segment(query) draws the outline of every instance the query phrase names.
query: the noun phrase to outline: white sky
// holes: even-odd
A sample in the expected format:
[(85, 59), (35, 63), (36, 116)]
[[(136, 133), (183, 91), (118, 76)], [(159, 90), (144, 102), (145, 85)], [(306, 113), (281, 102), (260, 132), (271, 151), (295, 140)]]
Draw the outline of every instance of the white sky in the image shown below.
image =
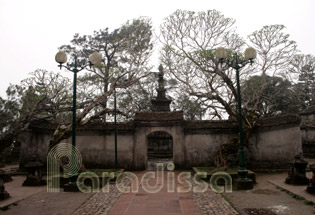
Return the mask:
[(244, 37), (265, 25), (276, 24), (283, 24), (287, 27), (286, 32), (290, 34), (292, 39), (296, 41), (302, 53), (315, 55), (315, 1), (307, 0), (208, 0), (93, 0), (0, 0), (0, 96), (4, 97), (9, 83), (18, 83), (36, 69), (45, 69), (49, 71), (59, 71), (55, 62), (54, 57), (60, 45), (69, 44), (75, 33), (86, 34), (92, 34), (94, 30), (102, 29), (109, 27), (110, 31), (119, 27), (128, 20), (144, 16), (151, 17), (156, 31), (164, 18), (165, 18), (177, 9), (183, 9), (195, 11), (203, 11), (215, 9), (221, 12), (227, 17), (236, 19), (236, 25), (239, 34)]

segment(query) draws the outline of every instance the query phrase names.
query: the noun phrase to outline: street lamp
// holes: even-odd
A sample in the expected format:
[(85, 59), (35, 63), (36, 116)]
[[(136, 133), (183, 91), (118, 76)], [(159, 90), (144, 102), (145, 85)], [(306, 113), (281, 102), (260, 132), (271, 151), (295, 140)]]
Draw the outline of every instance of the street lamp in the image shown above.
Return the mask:
[(240, 80), (240, 76), (239, 71), (245, 66), (249, 63), (252, 64), (254, 59), (256, 58), (256, 53), (255, 49), (251, 48), (247, 48), (244, 54), (246, 59), (240, 59), (237, 53), (234, 53), (231, 59), (228, 59), (227, 53), (226, 49), (220, 47), (216, 49), (215, 54), (217, 59), (219, 59), (220, 63), (224, 63), (228, 66), (236, 70), (237, 88), (238, 112), (239, 131), (240, 137), (240, 151), (239, 168), (238, 172), (237, 185), (238, 189), (253, 189), (253, 182), (251, 179), (247, 178), (248, 174), (248, 170), (246, 169), (246, 165), (244, 147), (244, 142), (242, 122), (242, 110), (241, 103)]
[(114, 136), (115, 140), (114, 138), (115, 148), (115, 168), (116, 170), (118, 166), (117, 151), (117, 117), (116, 119), (117, 114), (117, 110), (116, 95), (116, 87), (118, 80), (128, 73), (133, 71), (136, 69), (133, 69), (133, 70), (125, 72), (116, 78), (115, 82), (114, 83)]
[[(64, 65), (63, 64), (67, 62), (67, 56), (64, 52), (60, 51), (56, 54), (55, 58), (56, 62), (60, 64), (57, 66), (61, 68), (63, 67), (67, 69), (69, 71), (73, 72), (74, 75), (73, 80), (73, 94), (72, 123), (72, 146), (75, 147), (76, 143), (76, 97), (77, 77), (77, 73), (81, 71), (87, 67), (88, 66), (90, 66), (98, 64), (102, 61), (102, 56), (100, 53), (96, 52), (92, 53), (89, 57), (89, 64), (81, 65), (79, 67), (77, 57), (75, 54), (74, 59), (74, 63), (73, 68), (70, 64)], [(78, 174), (76, 173), (71, 173), (69, 174), (70, 180), (69, 184), (65, 185), (64, 190), (65, 191), (78, 191), (78, 187), (77, 186), (76, 181)], [(72, 147), (71, 160), (75, 159), (74, 152)]]
[(72, 72), (73, 72), (74, 76), (73, 81), (73, 107), (72, 112), (73, 110), (72, 125), (72, 145), (75, 146), (76, 144), (76, 97), (77, 77), (77, 73), (81, 71), (87, 67), (88, 66), (90, 66), (98, 64), (102, 61), (102, 56), (100, 53), (96, 52), (92, 53), (89, 57), (89, 64), (83, 65), (78, 66), (77, 57), (78, 56), (74, 56), (74, 65), (72, 69), (69, 64), (67, 66), (63, 65), (63, 64), (67, 62), (67, 56), (64, 52), (60, 51), (56, 54), (55, 59), (57, 63), (59, 63), (60, 70), (63, 67)]

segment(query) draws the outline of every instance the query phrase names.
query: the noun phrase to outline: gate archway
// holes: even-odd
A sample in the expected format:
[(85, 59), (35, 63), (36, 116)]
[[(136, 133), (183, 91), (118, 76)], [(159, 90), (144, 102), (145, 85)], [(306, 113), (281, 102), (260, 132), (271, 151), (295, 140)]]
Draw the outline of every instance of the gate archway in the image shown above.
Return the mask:
[(166, 132), (162, 131), (157, 131), (148, 135), (148, 159), (155, 158), (172, 158), (173, 156), (173, 139), (171, 135)]
[(151, 170), (155, 169), (155, 164), (158, 163), (165, 163), (172, 162), (173, 160), (173, 140), (172, 136), (168, 133), (163, 131), (157, 131), (150, 133), (147, 137), (147, 153), (148, 165), (148, 169)]

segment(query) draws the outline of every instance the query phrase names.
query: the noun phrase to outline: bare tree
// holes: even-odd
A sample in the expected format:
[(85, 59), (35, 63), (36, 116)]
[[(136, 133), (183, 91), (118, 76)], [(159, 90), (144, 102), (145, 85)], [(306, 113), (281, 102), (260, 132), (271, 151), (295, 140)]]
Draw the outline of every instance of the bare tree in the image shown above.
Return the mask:
[[(222, 46), (228, 50), (228, 59), (233, 57), (232, 52), (237, 53), (240, 59), (244, 58), (242, 51), (246, 46), (245, 40), (240, 37), (235, 31), (235, 20), (233, 19), (224, 17), (220, 12), (213, 10), (198, 13), (187, 11), (178, 10), (165, 19), (160, 28), (161, 32), (160, 39), (164, 46), (161, 52), (161, 61), (165, 64), (169, 77), (177, 80), (178, 84), (176, 91), (180, 92), (184, 92), (191, 97), (197, 98), (201, 102), (202, 106), (208, 108), (207, 118), (222, 119), (228, 117), (235, 120), (237, 119), (237, 112), (236, 105), (237, 101), (236, 78), (236, 73), (225, 64), (221, 65), (215, 55), (215, 49)], [(292, 58), (296, 52), (296, 46), (295, 42), (289, 39), (289, 35), (283, 32), (285, 26), (279, 25), (272, 25), (270, 26), (264, 26), (261, 30), (253, 32), (248, 38), (248, 46), (252, 46), (257, 50), (258, 57), (255, 63), (250, 67), (246, 67), (241, 70), (240, 77), (242, 83), (248, 79), (253, 75), (262, 75), (261, 83), (255, 91), (255, 96), (249, 97), (250, 101), (244, 101), (243, 106), (243, 120), (245, 124), (245, 144), (248, 144), (249, 136), (252, 130), (256, 125), (258, 120), (261, 116), (261, 112), (257, 111), (261, 104), (262, 97), (264, 94), (266, 86), (264, 76), (268, 75), (274, 77), (285, 77), (289, 75), (288, 67)], [(223, 148), (218, 151), (219, 160), (226, 164), (226, 162), (222, 156)], [(226, 144), (235, 143), (234, 139)], [(224, 148), (232, 148), (227, 146)]]
[(233, 19), (224, 17), (220, 12), (213, 10), (196, 13), (188, 11), (177, 10), (165, 20), (161, 27), (161, 40), (164, 46), (161, 52), (161, 60), (167, 67), (170, 77), (178, 80), (178, 90), (187, 93), (188, 95), (197, 97), (209, 110), (209, 114), (221, 119), (226, 112), (231, 116), (236, 117), (236, 114), (232, 107), (235, 102), (234, 97), (236, 97), (235, 80), (235, 72), (227, 68), (221, 68), (217, 59), (215, 59), (214, 52), (215, 48), (222, 46), (235, 51), (239, 51), (244, 47), (245, 43), (235, 31), (235, 20)]
[[(240, 53), (245, 47), (245, 41), (235, 33), (234, 19), (224, 17), (220, 12), (214, 10), (196, 13), (189, 11), (184, 11), (178, 10), (168, 17), (161, 26), (161, 40), (165, 46), (161, 52), (161, 61), (167, 65), (169, 75), (177, 80), (179, 84), (178, 90), (186, 92), (191, 96), (199, 98), (203, 105), (209, 108), (208, 114), (220, 119), (226, 117), (226, 113), (231, 118), (236, 119), (236, 111), (235, 106), (237, 95), (235, 84), (235, 72), (226, 66), (220, 66), (218, 60), (214, 55), (215, 48), (224, 47), (230, 51), (229, 56), (231, 58), (231, 52), (237, 52), (240, 58), (244, 56)], [(248, 36), (249, 40), (248, 44), (254, 47), (258, 54), (258, 58), (253, 66), (245, 68), (241, 71), (241, 80), (244, 81), (253, 75), (265, 75), (282, 77), (286, 77), (290, 75), (288, 67), (296, 52), (296, 46), (295, 42), (289, 39), (289, 35), (283, 32), (285, 26), (281, 25), (266, 26)], [(250, 107), (246, 104), (253, 101), (245, 101), (243, 105), (245, 111), (255, 112), (260, 102), (260, 99), (264, 91), (265, 85), (261, 84), (259, 89), (257, 89), (255, 97), (251, 97), (255, 102), (256, 105)]]
[(249, 111), (259, 113), (259, 108), (262, 104), (262, 100), (267, 100), (265, 92), (268, 85), (268, 77), (275, 77), (273, 78), (281, 77), (287, 80), (295, 79), (289, 69), (291, 63), (297, 51), (295, 42), (289, 39), (289, 34), (286, 34), (282, 31), (286, 28), (282, 25), (271, 25), (269, 26), (265, 26), (261, 29), (252, 33), (248, 37), (250, 43), (256, 50), (258, 55), (255, 61), (255, 69), (250, 72), (246, 71), (242, 74), (245, 76), (244, 79), (247, 79), (254, 74), (260, 76), (260, 83), (256, 87), (255, 91), (253, 91), (253, 95), (246, 100), (244, 100), (243, 107)]

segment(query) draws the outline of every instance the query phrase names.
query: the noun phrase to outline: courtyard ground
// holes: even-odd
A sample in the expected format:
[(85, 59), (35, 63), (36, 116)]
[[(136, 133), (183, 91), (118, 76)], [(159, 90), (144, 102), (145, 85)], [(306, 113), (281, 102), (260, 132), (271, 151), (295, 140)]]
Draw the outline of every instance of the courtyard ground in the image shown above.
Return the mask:
[[(310, 201), (315, 202), (315, 196), (308, 194), (305, 190), (307, 186), (298, 186), (288, 185), (284, 183), (287, 173), (284, 173), (262, 174), (256, 174), (257, 185), (256, 183), (253, 190), (245, 191), (234, 191), (231, 193), (224, 193), (224, 195), (228, 200), (233, 207), (242, 215), (247, 215), (249, 214), (258, 215), (315, 215), (315, 207), (311, 205)], [(308, 174), (309, 178), (311, 176), (309, 172)]]
[[(114, 184), (111, 184), (109, 193), (102, 192), (90, 194), (65, 192), (55, 193), (47, 193), (45, 186), (32, 188), (20, 186), (26, 176), (17, 176), (13, 177), (13, 181), (5, 184), (7, 191), (11, 194), (12, 198), (0, 202), (2, 209), (0, 214), (9, 215), (35, 215), (39, 214), (52, 215), (74, 215), (121, 214), (127, 215), (136, 214), (147, 214), (152, 215), (157, 214), (161, 215), (168, 214), (178, 215), (183, 214), (220, 214), (225, 215), (234, 214), (249, 215), (247, 214), (260, 215), (296, 215), (300, 214), (307, 215), (315, 214), (315, 206), (306, 204), (308, 200), (315, 202), (315, 197), (304, 192), (306, 186), (295, 186), (287, 185), (283, 183), (286, 177), (286, 173), (275, 173), (273, 174), (257, 174), (257, 183), (252, 191), (235, 191), (221, 195), (215, 193), (209, 189), (203, 193), (194, 193), (190, 192), (186, 193), (168, 193), (166, 185), (169, 180), (166, 173), (164, 176), (164, 185), (161, 191), (157, 193), (147, 193), (140, 184), (139, 191), (135, 193), (128, 193), (126, 194), (119, 192)], [(142, 179), (145, 172), (136, 172), (138, 178)], [(297, 194), (298, 198), (288, 194), (289, 192)], [(149, 185), (153, 185), (154, 181), (149, 181)], [(175, 172), (175, 179), (179, 173)], [(299, 200), (303, 196), (306, 200)], [(175, 188), (179, 186), (176, 181)]]

